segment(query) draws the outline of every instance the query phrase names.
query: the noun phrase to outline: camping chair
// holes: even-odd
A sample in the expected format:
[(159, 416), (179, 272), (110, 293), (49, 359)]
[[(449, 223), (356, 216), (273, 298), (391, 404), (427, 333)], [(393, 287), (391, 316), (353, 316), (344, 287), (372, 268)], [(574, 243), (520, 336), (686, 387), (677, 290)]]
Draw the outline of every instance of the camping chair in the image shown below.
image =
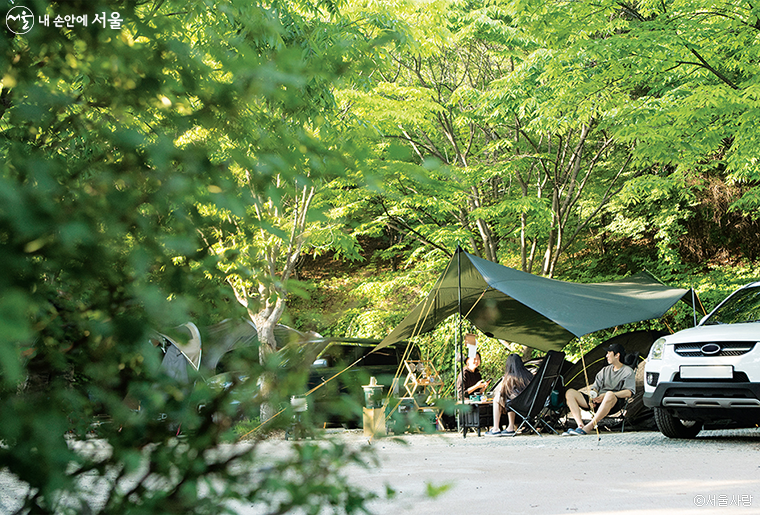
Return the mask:
[(628, 398), (626, 398), (621, 408), (614, 412), (610, 413), (599, 422), (599, 427), (613, 428), (620, 424), (620, 432), (624, 433), (627, 413), (633, 397)]
[[(634, 399), (638, 400), (640, 405), (643, 397), (643, 380), (637, 380), (636, 388), (637, 392), (634, 396), (626, 398), (624, 402), (620, 408), (608, 414), (597, 423), (599, 427), (609, 430), (620, 427), (620, 433), (624, 432), (629, 410), (636, 405)], [(637, 368), (644, 363), (644, 359), (637, 351), (627, 355), (624, 363), (635, 370), (638, 376), (643, 374), (643, 368), (640, 374)]]
[(507, 408), (516, 414), (521, 420), (517, 430), (518, 432), (525, 424), (540, 436), (539, 430), (530, 422), (535, 420), (535, 425), (543, 424), (557, 435), (557, 431), (548, 424), (541, 415), (552, 391), (561, 379), (560, 371), (564, 361), (564, 353), (555, 351), (549, 351), (542, 364), (529, 384), (519, 395), (507, 403)]

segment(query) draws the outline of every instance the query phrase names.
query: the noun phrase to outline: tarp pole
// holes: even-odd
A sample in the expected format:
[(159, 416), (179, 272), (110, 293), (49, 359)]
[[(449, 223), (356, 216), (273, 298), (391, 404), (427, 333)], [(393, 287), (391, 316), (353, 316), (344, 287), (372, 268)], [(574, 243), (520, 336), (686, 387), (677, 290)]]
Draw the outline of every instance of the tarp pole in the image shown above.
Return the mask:
[[(581, 338), (578, 338), (579, 346), (581, 357), (582, 364), (584, 377), (586, 384), (586, 388), (591, 386), (588, 379), (587, 368), (585, 360)], [(589, 409), (591, 413), (592, 417), (592, 422), (595, 415), (594, 407), (589, 394)], [(594, 428), (596, 432), (598, 438), (597, 443), (599, 444), (601, 440), (599, 431), (597, 423)]]
[(695, 291), (693, 285), (691, 288), (692, 303), (693, 311), (693, 319), (694, 327), (696, 327), (697, 323), (696, 307), (695, 296)]
[[(457, 274), (458, 286), (457, 290), (458, 306), (458, 328), (457, 351), (459, 359), (459, 373), (464, 381), (463, 373), (464, 369), (463, 340), (462, 329), (462, 306), (461, 283), (461, 257), (462, 251), (461, 247), (457, 244)], [(461, 404), (464, 405), (464, 391), (457, 391)], [(457, 417), (457, 428), (465, 434), (461, 427), (461, 417)]]

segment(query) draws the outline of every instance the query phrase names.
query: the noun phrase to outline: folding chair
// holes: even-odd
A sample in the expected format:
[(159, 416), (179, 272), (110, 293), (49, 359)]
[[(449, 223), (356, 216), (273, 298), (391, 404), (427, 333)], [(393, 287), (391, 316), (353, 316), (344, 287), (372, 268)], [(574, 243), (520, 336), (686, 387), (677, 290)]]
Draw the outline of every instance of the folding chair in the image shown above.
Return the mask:
[(626, 418), (629, 406), (633, 398), (626, 398), (621, 407), (617, 410), (609, 414), (599, 421), (599, 427), (603, 427), (609, 429), (613, 429), (620, 425), (620, 432), (623, 433), (625, 429)]
[(638, 400), (641, 405), (643, 397), (643, 380), (639, 381), (638, 376), (643, 376), (643, 369), (639, 374), (638, 367), (643, 365), (645, 359), (637, 352), (626, 355), (626, 365), (632, 367), (637, 374), (637, 382), (636, 386), (637, 394), (631, 397), (626, 398), (620, 409), (610, 413), (599, 422), (599, 426), (610, 428), (615, 427), (619, 424), (621, 428), (620, 433), (624, 432), (629, 410), (634, 404), (634, 399)]
[(555, 351), (549, 351), (534, 377), (524, 390), (516, 397), (507, 403), (507, 408), (516, 414), (521, 420), (517, 430), (518, 432), (525, 424), (540, 436), (540, 433), (531, 422), (535, 420), (535, 425), (542, 424), (556, 434), (558, 433), (543, 419), (542, 414), (552, 391), (561, 379), (560, 371), (564, 361), (564, 353)]

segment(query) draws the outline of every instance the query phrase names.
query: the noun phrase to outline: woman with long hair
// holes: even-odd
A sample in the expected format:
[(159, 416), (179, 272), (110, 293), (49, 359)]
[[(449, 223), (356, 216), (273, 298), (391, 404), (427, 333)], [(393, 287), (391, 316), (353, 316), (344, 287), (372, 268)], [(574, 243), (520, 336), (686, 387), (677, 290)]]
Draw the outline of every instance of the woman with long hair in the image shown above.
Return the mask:
[[(507, 408), (508, 401), (513, 399), (519, 395), (533, 378), (533, 374), (526, 369), (519, 355), (515, 354), (510, 354), (507, 358), (505, 364), (505, 372), (501, 382), (494, 392), (493, 411), (493, 427), (485, 434), (491, 436), (513, 436), (515, 433), (515, 413)], [(506, 430), (502, 431), (500, 422), (502, 413), (507, 413), (508, 425)]]

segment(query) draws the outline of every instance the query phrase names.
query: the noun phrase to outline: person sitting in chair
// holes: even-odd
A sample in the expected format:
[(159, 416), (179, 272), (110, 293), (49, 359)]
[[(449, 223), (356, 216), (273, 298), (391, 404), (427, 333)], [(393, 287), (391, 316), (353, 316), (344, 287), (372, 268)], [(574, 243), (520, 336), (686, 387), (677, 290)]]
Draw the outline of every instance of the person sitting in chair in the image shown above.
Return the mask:
[[(494, 391), (493, 410), (493, 427), (485, 433), (488, 436), (515, 436), (515, 423), (516, 417), (515, 413), (507, 408), (507, 403), (519, 395), (533, 378), (533, 374), (526, 369), (519, 355), (515, 354), (510, 354), (507, 358), (505, 364), (505, 372), (501, 382)], [(501, 431), (501, 413), (507, 413), (508, 425), (505, 431)]]
[[(460, 398), (468, 398), (471, 394), (484, 393), (489, 383), (483, 380), (480, 372), (478, 368), (481, 362), (481, 357), (479, 351), (475, 356), (467, 359), (465, 367), (457, 379), (457, 391)], [(464, 337), (466, 342), (470, 337), (473, 341), (476, 335), (468, 334)]]
[[(622, 345), (615, 343), (608, 347), (606, 357), (609, 365), (605, 367), (597, 374), (588, 396), (574, 389), (567, 390), (565, 397), (570, 412), (577, 425), (577, 429), (568, 429), (562, 436), (586, 435), (595, 428), (598, 422), (610, 413), (618, 411), (624, 406), (625, 400), (635, 394), (635, 371), (623, 362), (626, 352)], [(589, 423), (584, 425), (581, 416), (581, 408), (590, 410), (593, 404), (594, 414), (592, 419)]]

